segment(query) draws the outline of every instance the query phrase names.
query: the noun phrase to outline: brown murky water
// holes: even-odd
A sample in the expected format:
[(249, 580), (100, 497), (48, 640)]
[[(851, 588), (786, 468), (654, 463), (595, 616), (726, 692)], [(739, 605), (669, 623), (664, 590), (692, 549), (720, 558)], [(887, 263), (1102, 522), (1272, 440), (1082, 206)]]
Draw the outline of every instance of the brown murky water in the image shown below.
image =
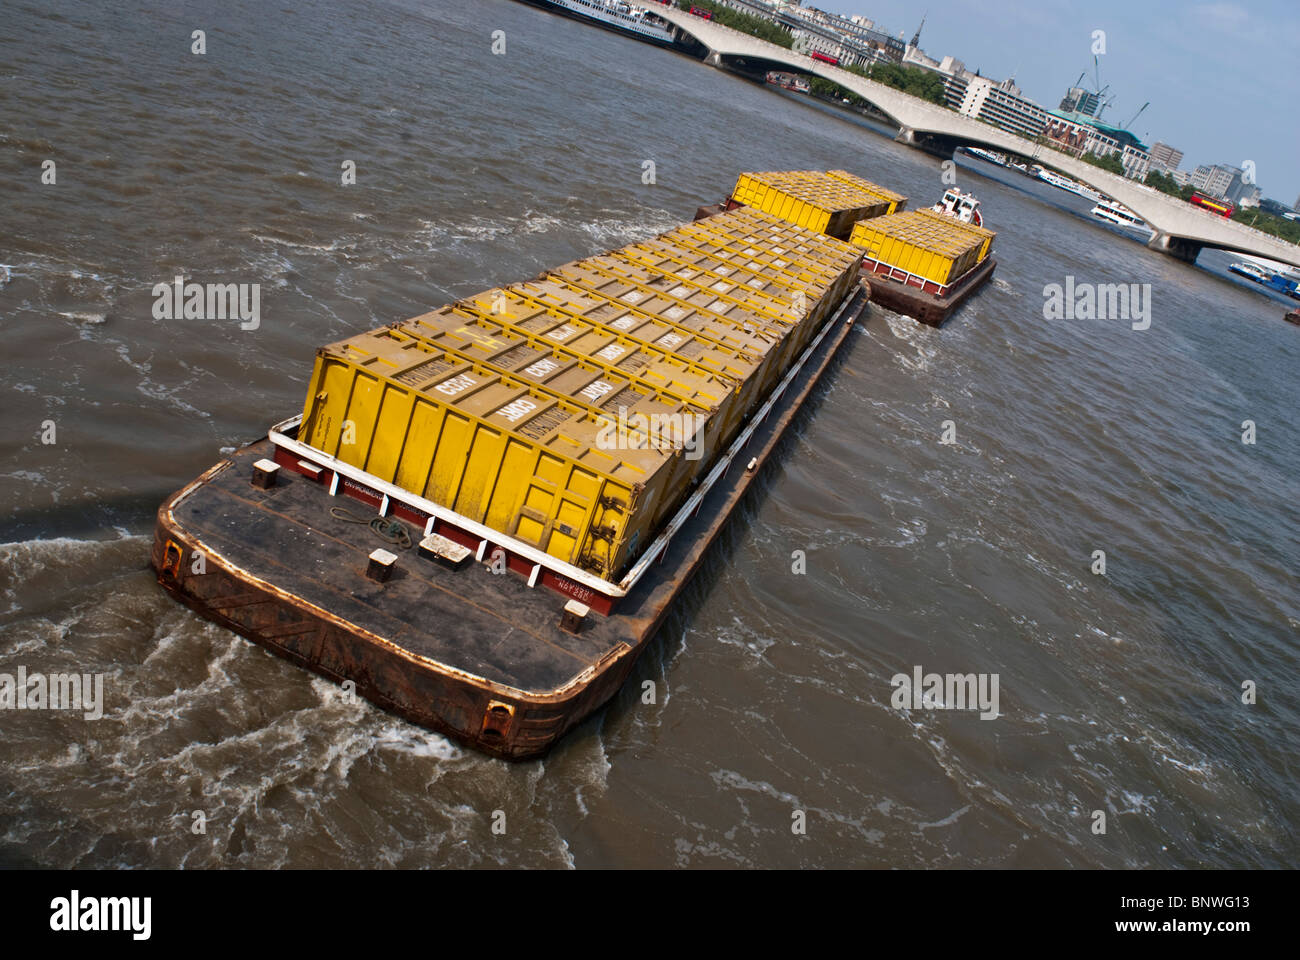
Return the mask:
[[(104, 673), (104, 718), (54, 711), (0, 711), (0, 864), (61, 866), (844, 866), (1294, 866), (1297, 860), (1297, 562), (1300, 552), (1296, 377), (1300, 332), (1280, 321), (1286, 304), (1226, 279), (1227, 256), (1209, 251), (1190, 269), (1086, 219), (1087, 202), (969, 159), (959, 175), (998, 232), (996, 280), (941, 333), (877, 310), (856, 333), (828, 386), (622, 693), (543, 762), (508, 767), (399, 721), (194, 616), (162, 595), (146, 567), (152, 512), (165, 494), (299, 406), (316, 345), (669, 228), (724, 193), (740, 169), (848, 167), (927, 203), (942, 189), (938, 163), (863, 126), (686, 59), (508, 1), (285, 5), (18, 3), (0, 25), (0, 339), (4, 348), (0, 556), (0, 671)], [(194, 281), (261, 284), (261, 324), (154, 319), (152, 287), (181, 273)], [(998, 675), (1001, 716), (892, 707), (890, 677), (914, 669)], [(1080, 282), (1151, 284), (1151, 323), (1044, 320), (1043, 288), (1070, 275)], [(491, 31), (506, 31), (506, 55), (491, 55)], [(1092, 834), (1093, 810), (1108, 812), (1107, 835)], [(357, 184), (340, 185), (343, 161), (356, 162)], [(1242, 681), (1257, 683), (1258, 703), (1241, 703)], [(190, 52), (194, 29), (206, 31), (206, 55)], [(1089, 570), (1096, 549), (1107, 552), (1105, 577)], [(44, 160), (55, 160), (56, 184), (40, 183)], [(1257, 423), (1258, 443), (1240, 442), (1246, 419)], [(642, 184), (643, 161), (655, 161), (657, 184)]]

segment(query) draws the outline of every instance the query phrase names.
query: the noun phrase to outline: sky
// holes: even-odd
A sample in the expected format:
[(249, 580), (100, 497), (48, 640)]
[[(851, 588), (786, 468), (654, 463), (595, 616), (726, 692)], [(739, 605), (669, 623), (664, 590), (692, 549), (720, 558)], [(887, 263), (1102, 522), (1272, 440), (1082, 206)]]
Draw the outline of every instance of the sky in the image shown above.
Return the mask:
[(1150, 104), (1129, 128), (1148, 146), (1160, 140), (1185, 152), (1180, 168), (1190, 171), (1200, 164), (1255, 162), (1256, 178), (1264, 196), (1292, 205), (1300, 194), (1300, 0), (1222, 0), (1215, 2), (1136, 0), (802, 0), (805, 4), (845, 15), (862, 14), (895, 36), (902, 30), (909, 41), (923, 14), (927, 15), (920, 46), (933, 59), (953, 55), (971, 69), (998, 80), (1014, 75), (1023, 95), (1053, 110), (1085, 69), (1093, 77), (1093, 30), (1105, 30), (1106, 53), (1099, 57), (1101, 84), (1117, 97), (1101, 118), (1116, 125), (1126, 124), (1148, 100)]

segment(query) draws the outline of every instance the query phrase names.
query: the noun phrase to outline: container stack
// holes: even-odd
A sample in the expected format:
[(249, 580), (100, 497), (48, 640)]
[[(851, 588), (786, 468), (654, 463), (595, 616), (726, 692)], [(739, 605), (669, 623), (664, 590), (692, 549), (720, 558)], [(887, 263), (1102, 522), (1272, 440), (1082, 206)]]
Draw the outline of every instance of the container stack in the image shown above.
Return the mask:
[(565, 265), (534, 281), (492, 289), (429, 313), (319, 349), (298, 440), (348, 464), (611, 581), (637, 557), (856, 283), (862, 250), (756, 209), (737, 209), (613, 252)]
[(984, 260), (990, 251), (996, 233), (974, 224), (961, 221), (929, 208), (925, 208), (917, 212), (946, 224), (950, 229), (961, 232), (980, 239), (981, 244), (976, 262)]
[(791, 171), (779, 172), (744, 173), (739, 176), (731, 197), (734, 202), (774, 215), (812, 231), (843, 239), (848, 237), (856, 221), (898, 212), (905, 204), (907, 198), (843, 171)]
[(887, 214), (892, 214), (904, 211), (908, 197), (888, 189), (843, 170), (833, 170), (827, 172), (827, 176), (831, 177), (853, 186), (868, 196), (875, 196), (888, 202)]
[(914, 211), (858, 222), (852, 231), (851, 242), (864, 249), (868, 260), (891, 267), (943, 287), (949, 285), (978, 263), (992, 242), (993, 233), (930, 211)]

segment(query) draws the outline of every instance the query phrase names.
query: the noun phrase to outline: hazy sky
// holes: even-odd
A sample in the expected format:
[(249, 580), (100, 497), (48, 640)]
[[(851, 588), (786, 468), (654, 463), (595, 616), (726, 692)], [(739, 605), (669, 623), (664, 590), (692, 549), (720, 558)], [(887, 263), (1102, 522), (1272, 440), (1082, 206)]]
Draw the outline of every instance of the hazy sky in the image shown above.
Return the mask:
[(956, 56), (971, 69), (1000, 80), (1014, 74), (1024, 96), (1052, 109), (1085, 68), (1092, 77), (1092, 31), (1105, 30), (1107, 53), (1099, 58), (1101, 81), (1117, 98), (1102, 116), (1108, 122), (1125, 125), (1147, 100), (1151, 103), (1130, 129), (1149, 146), (1159, 139), (1185, 152), (1181, 168), (1191, 171), (1199, 164), (1256, 162), (1257, 180), (1264, 195), (1291, 205), (1300, 193), (1300, 0), (1228, 0), (1224, 2), (1171, 2), (1167, 0), (813, 0), (803, 3), (838, 13), (865, 15), (895, 35), (902, 30), (909, 41), (924, 13), (928, 13), (920, 45), (931, 57)]

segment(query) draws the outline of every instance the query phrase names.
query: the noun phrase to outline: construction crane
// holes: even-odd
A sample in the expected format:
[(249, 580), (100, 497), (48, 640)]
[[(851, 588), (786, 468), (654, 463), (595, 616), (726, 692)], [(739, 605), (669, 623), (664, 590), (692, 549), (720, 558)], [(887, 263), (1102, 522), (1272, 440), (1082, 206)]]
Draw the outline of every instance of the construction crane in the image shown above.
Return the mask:
[(1149, 105), (1147, 101), (1128, 122), (1124, 125), (1124, 129), (1130, 129), (1133, 124)]

